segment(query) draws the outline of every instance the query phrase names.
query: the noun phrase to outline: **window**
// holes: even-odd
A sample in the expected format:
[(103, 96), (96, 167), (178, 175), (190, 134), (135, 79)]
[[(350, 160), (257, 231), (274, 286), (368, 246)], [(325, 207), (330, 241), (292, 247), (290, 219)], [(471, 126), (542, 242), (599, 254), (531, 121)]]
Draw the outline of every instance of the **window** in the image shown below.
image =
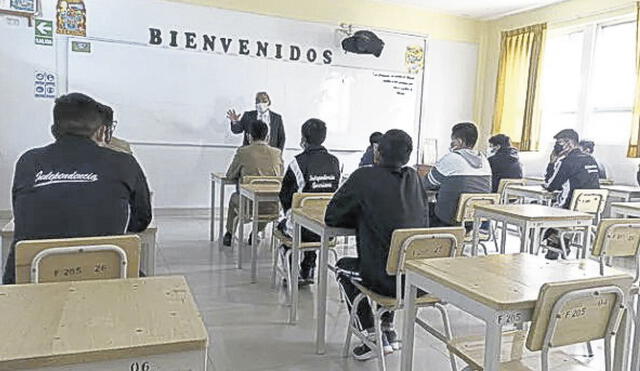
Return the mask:
[(627, 145), (630, 129), (635, 80), (635, 21), (619, 21), (614, 23), (589, 25), (572, 32), (549, 37), (545, 56), (542, 86), (542, 143), (549, 143), (556, 132), (564, 128), (574, 128), (586, 139), (591, 139), (600, 144)]

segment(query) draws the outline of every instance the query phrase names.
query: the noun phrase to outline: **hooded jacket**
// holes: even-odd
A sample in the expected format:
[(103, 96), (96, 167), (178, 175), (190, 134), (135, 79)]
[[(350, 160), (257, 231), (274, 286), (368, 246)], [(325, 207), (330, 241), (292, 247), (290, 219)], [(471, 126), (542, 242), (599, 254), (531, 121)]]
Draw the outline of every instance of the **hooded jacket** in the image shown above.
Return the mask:
[(407, 167), (386, 167), (375, 165), (357, 169), (334, 195), (327, 208), (325, 215), (325, 221), (328, 226), (356, 229), (357, 251), (360, 264), (360, 276), (365, 286), (383, 295), (395, 295), (395, 277), (386, 274), (386, 265), (393, 231), (400, 228), (422, 228), (428, 226), (428, 204), (421, 180), (414, 169)]
[(577, 147), (565, 155), (561, 157), (555, 162), (548, 165), (545, 177), (545, 188), (551, 191), (562, 190), (558, 202), (560, 207), (569, 208), (574, 189), (599, 189), (599, 173), (598, 166), (594, 158), (590, 155), (583, 152)]
[(448, 153), (439, 160), (426, 177), (425, 185), (427, 189), (438, 190), (438, 200), (435, 207), (435, 216), (443, 222), (450, 225), (455, 225), (456, 223), (454, 219), (457, 209), (460, 196), (463, 193), (487, 193), (491, 191), (491, 171), (489, 163), (484, 155), (477, 151), (470, 149), (458, 149)]
[(501, 179), (518, 179), (523, 177), (522, 166), (519, 159), (519, 154), (517, 149), (512, 147), (501, 147), (496, 153), (488, 157), (488, 160), (491, 168), (492, 176), (492, 192), (497, 192), (499, 184)]

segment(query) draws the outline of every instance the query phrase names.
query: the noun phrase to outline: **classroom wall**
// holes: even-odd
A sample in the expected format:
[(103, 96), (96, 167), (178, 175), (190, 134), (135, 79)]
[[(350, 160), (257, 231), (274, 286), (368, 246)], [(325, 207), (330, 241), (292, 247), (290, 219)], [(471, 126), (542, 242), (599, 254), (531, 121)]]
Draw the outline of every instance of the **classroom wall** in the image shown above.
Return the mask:
[[(478, 44), (477, 33), (480, 23), (456, 17), (444, 16), (409, 8), (394, 7), (384, 4), (352, 0), (339, 3), (335, 9), (322, 11), (317, 6), (290, 1), (255, 2), (247, 1), (229, 1), (207, 2), (208, 4), (236, 10), (259, 12), (274, 15), (273, 22), (279, 22), (282, 17), (338, 23), (343, 21), (411, 32), (432, 33), (433, 38), (428, 47), (425, 77), (426, 91), (424, 98), (423, 128), (422, 137), (441, 136), (455, 120), (472, 120)], [(12, 19), (0, 15), (0, 86), (0, 153), (0, 213), (10, 210), (10, 189), (14, 164), (19, 155), (30, 148), (51, 142), (50, 134), (52, 99), (33, 99), (33, 70), (54, 71), (66, 61), (63, 47), (34, 46), (33, 31), (22, 18), (16, 25)], [(134, 152), (147, 174), (154, 196), (153, 203), (155, 208), (206, 208), (209, 204), (209, 172), (225, 171), (235, 151), (230, 148), (133, 145)], [(100, 37), (107, 37), (112, 26), (114, 36), (123, 32), (118, 22), (129, 22), (123, 19), (99, 19), (88, 27), (100, 28)], [(340, 153), (339, 157), (348, 173), (355, 169), (361, 153)], [(53, 2), (43, 2), (45, 6), (44, 18), (54, 19)], [(131, 17), (144, 24), (144, 14), (132, 4)], [(288, 150), (284, 152), (285, 164), (291, 161), (297, 150)], [(176, 11), (193, 5), (175, 4)], [(62, 78), (57, 83), (63, 88), (66, 79)], [(440, 143), (446, 151), (446, 139)], [(296, 147), (298, 143), (288, 143), (288, 147)], [(443, 83), (456, 90), (443, 88)], [(177, 19), (178, 23), (189, 21)], [(149, 19), (151, 25), (155, 20)]]
[[(481, 145), (484, 147), (491, 132), (495, 99), (495, 91), (500, 49), (500, 32), (542, 22), (547, 22), (550, 34), (559, 29), (633, 13), (635, 2), (630, 0), (570, 0), (561, 3), (495, 20), (484, 24), (480, 44), (480, 63), (476, 93), (476, 101), (474, 114), (481, 128)], [(635, 172), (638, 161), (626, 158), (626, 145), (608, 146), (602, 145), (596, 147), (596, 155), (600, 160), (608, 165), (610, 174), (617, 183), (630, 184), (635, 184)], [(540, 152), (521, 153), (526, 173), (533, 175), (542, 174), (546, 166), (550, 149), (549, 143), (543, 143)]]

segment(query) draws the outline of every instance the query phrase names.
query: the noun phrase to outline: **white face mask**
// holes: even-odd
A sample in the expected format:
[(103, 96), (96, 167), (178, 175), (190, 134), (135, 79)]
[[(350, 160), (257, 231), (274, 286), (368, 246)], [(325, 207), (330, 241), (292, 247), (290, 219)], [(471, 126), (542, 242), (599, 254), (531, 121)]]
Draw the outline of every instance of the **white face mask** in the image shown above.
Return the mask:
[(267, 103), (257, 103), (256, 106), (256, 110), (260, 113), (265, 113), (269, 108), (269, 104)]
[(494, 147), (490, 147), (487, 151), (487, 157), (491, 157), (491, 156), (495, 155), (498, 149)]

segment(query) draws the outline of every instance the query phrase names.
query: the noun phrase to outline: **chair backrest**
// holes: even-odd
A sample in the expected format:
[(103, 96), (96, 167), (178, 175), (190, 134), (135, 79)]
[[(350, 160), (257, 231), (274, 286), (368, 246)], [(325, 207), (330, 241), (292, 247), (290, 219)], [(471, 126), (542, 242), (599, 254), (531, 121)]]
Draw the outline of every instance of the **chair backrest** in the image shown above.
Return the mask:
[(636, 272), (635, 279), (637, 282), (640, 277), (640, 219), (602, 219), (598, 226), (595, 240), (592, 251), (592, 255), (600, 257), (601, 273), (604, 274), (604, 268), (606, 257), (635, 257), (636, 265), (635, 263)]
[(527, 339), (526, 345), (529, 350), (534, 351), (573, 344), (582, 343), (607, 337), (615, 331), (620, 316), (625, 305), (625, 293), (629, 290), (632, 280), (630, 276), (621, 275), (610, 277), (602, 277), (544, 284), (540, 291), (534, 312), (531, 326)]
[(326, 206), (332, 198), (334, 194), (332, 193), (302, 193), (294, 193), (292, 201), (292, 209), (296, 208), (307, 207), (326, 207)]
[(499, 203), (500, 199), (500, 195), (496, 193), (464, 193), (460, 195), (455, 221), (461, 223), (473, 221), (474, 215), (474, 205), (494, 205)]
[(430, 228), (398, 229), (393, 232), (387, 262), (386, 270), (388, 275), (396, 275), (404, 273), (404, 265), (408, 260), (452, 257), (456, 255), (458, 251), (462, 251), (462, 245), (464, 241), (465, 229), (462, 227), (446, 227), (442, 228)]
[[(124, 235), (122, 236), (113, 236), (61, 239), (21, 241), (16, 246), (16, 283), (76, 281), (119, 278), (123, 277), (136, 278), (139, 274), (141, 239), (135, 235)], [(32, 266), (35, 262), (37, 276), (32, 273)], [(126, 262), (126, 272), (122, 272), (123, 262)], [(121, 259), (124, 253), (125, 259)]]
[(497, 192), (500, 196), (500, 202), (505, 204), (508, 200), (506, 198), (506, 192), (508, 188), (508, 187), (516, 185), (526, 185), (526, 180), (522, 178), (516, 179), (504, 178), (499, 181)]
[(570, 210), (592, 214), (598, 217), (601, 215), (605, 208), (608, 195), (608, 190), (602, 189), (576, 189), (573, 193), (570, 205)]
[(277, 185), (281, 186), (283, 177), (281, 176), (244, 176), (241, 180), (241, 184), (262, 184), (266, 185), (270, 184)]

